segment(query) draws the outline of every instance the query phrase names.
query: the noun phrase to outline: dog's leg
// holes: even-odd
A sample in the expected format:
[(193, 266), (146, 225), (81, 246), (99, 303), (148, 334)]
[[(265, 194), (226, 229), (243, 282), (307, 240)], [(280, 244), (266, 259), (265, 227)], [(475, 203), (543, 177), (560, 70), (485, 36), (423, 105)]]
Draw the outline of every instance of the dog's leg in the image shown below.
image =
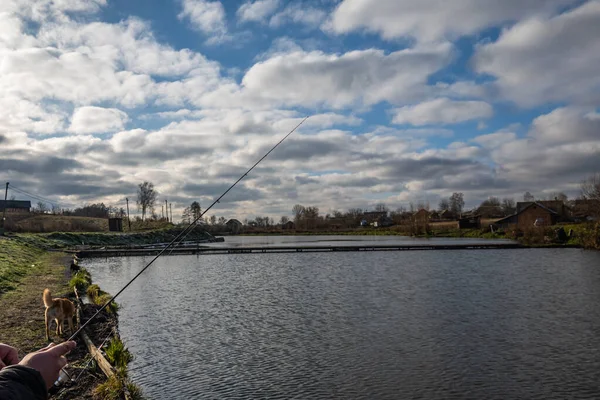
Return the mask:
[(48, 310), (46, 307), (45, 314), (45, 320), (46, 336), (46, 340), (49, 341), (50, 341), (49, 334), (49, 325), (51, 321), (49, 321), (48, 314)]
[(58, 318), (55, 318), (56, 326), (57, 324), (56, 330), (56, 334), (59, 335), (61, 334), (61, 323)]

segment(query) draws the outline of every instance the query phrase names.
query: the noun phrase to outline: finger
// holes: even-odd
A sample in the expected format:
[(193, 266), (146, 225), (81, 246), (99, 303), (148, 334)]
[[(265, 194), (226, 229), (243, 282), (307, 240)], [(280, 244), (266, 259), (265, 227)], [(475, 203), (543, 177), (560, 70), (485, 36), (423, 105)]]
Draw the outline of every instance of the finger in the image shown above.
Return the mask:
[(61, 370), (63, 368), (67, 365), (67, 360), (64, 356), (60, 356), (58, 360), (58, 364)]
[(69, 342), (64, 342), (49, 349), (46, 352), (56, 356), (61, 356), (66, 354), (72, 350), (76, 347), (76, 343), (73, 341), (67, 341)]
[(55, 343), (51, 343), (49, 344), (45, 347), (36, 351), (37, 352), (44, 352), (52, 348), (57, 345)]
[(19, 362), (18, 353), (16, 349), (15, 348), (11, 348), (4, 358), (4, 360), (3, 360), (6, 364), (7, 365), (11, 365), (18, 364)]

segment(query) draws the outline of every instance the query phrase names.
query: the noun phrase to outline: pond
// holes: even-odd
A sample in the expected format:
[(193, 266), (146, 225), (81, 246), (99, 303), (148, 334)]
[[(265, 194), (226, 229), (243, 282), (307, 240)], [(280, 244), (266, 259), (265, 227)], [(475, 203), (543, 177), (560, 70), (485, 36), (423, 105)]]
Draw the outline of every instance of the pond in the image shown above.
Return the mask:
[[(241, 254), (161, 257), (118, 298), (121, 335), (136, 359), (130, 364), (130, 375), (150, 399), (187, 399), (194, 398), (227, 399), (271, 398), (326, 399), (517, 399), (599, 398), (600, 354), (596, 333), (600, 331), (600, 253), (573, 249), (516, 249), (508, 250), (477, 250), (327, 253)], [(103, 289), (114, 294), (152, 258), (148, 257), (89, 259), (83, 263)], [(291, 237), (227, 237), (227, 245), (277, 244)], [(330, 241), (347, 240), (381, 240), (377, 237), (329, 237)], [(294, 240), (316, 240), (313, 236)]]

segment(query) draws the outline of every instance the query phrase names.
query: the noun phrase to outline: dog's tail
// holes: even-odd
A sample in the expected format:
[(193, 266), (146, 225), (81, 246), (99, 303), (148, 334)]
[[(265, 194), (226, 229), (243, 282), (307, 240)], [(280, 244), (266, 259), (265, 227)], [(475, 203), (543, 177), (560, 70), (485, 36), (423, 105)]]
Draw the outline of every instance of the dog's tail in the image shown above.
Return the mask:
[(50, 290), (46, 288), (43, 293), (43, 301), (45, 306), (48, 307), (49, 307), (53, 304)]

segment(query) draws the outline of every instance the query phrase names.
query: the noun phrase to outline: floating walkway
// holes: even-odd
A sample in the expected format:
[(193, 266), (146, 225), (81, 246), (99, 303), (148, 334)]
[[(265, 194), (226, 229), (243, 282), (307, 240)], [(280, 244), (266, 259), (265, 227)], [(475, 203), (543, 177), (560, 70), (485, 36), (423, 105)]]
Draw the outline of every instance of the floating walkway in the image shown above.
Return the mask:
[[(277, 246), (245, 247), (178, 247), (165, 251), (164, 255), (192, 255), (215, 254), (253, 254), (276, 253), (319, 252), (341, 252), (394, 251), (439, 250), (481, 250), (504, 249), (515, 249), (527, 247), (517, 243), (479, 243), (475, 244), (439, 244), (389, 245), (319, 246)], [(109, 257), (132, 256), (151, 256), (156, 255), (162, 250), (159, 248), (151, 249), (147, 248), (143, 249), (125, 249), (127, 248), (115, 249), (108, 248), (106, 249), (96, 249), (80, 250), (77, 254), (81, 257)]]

